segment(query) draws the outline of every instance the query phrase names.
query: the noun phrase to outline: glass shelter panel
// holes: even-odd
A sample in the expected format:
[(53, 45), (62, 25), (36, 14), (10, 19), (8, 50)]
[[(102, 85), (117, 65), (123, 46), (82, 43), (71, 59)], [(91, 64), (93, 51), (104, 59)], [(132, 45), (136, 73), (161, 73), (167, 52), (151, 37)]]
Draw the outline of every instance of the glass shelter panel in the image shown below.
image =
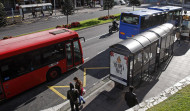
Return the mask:
[(134, 58), (134, 75), (132, 76), (135, 76), (141, 73), (142, 61), (142, 52), (139, 52), (141, 53), (136, 54)]

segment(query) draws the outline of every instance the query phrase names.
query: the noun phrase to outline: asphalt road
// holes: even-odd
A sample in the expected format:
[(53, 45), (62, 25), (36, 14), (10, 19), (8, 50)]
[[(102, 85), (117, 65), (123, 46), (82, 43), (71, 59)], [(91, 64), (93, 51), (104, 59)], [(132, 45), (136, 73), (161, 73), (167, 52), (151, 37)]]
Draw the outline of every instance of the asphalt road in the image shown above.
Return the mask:
[[(76, 68), (64, 74), (59, 78), (49, 83), (44, 83), (29, 90), (11, 99), (0, 105), (0, 111), (10, 111), (14, 110), (21, 111), (37, 111), (47, 109), (54, 106), (58, 105), (67, 100), (65, 100), (59, 96), (54, 92), (47, 87), (50, 86), (68, 86), (69, 82), (73, 82), (73, 78), (76, 76), (83, 80), (84, 76), (84, 68), (110, 67), (109, 66), (109, 49), (108, 51), (109, 46), (118, 42), (121, 41), (118, 37), (118, 33), (108, 34), (108, 25), (110, 24), (106, 24), (102, 25), (83, 30), (79, 31), (78, 30), (79, 36), (83, 37), (82, 36), (86, 38), (86, 42), (82, 42), (83, 51), (84, 55), (85, 63), (79, 67)], [(86, 90), (87, 90), (92, 87), (97, 81), (109, 74), (109, 69), (90, 69), (85, 72), (87, 73), (86, 80)], [(63, 95), (66, 96), (66, 91), (67, 93), (68, 88), (64, 88), (63, 87), (59, 88), (54, 88)]]
[[(38, 20), (36, 22), (32, 23), (27, 23), (19, 25), (8, 26), (3, 28), (0, 28), (0, 39), (5, 36), (16, 36), (22, 34), (34, 32), (40, 30), (49, 28), (54, 27), (58, 25), (61, 25), (66, 24), (66, 18), (65, 16), (59, 17), (60, 16), (56, 17), (51, 17)], [(69, 16), (69, 20), (70, 24), (72, 22), (85, 20), (107, 15), (108, 11), (106, 10), (102, 10), (98, 11), (94, 11), (94, 12), (76, 14)], [(130, 7), (123, 6), (119, 8), (115, 8), (111, 10), (110, 9), (110, 14), (117, 14), (126, 11), (130, 11), (133, 9)], [(147, 7), (147, 5), (142, 5), (142, 7), (137, 7), (134, 9), (140, 9), (144, 7)]]
[[(86, 85), (85, 89), (87, 90), (91, 88), (98, 81), (102, 78), (109, 74), (109, 69), (103, 67), (109, 67), (109, 46), (110, 46), (120, 41), (121, 41), (118, 37), (118, 33), (108, 34), (108, 25), (110, 24), (103, 24), (105, 25), (101, 25), (79, 31), (78, 30), (79, 36), (84, 37), (86, 38), (86, 42), (82, 42), (83, 51), (85, 62), (84, 64), (64, 74), (59, 78), (53, 81), (48, 83), (44, 83), (33, 88), (8, 100), (1, 104), (0, 105), (0, 111), (10, 111), (14, 110), (21, 111), (36, 111), (48, 109), (48, 108), (56, 106), (66, 101), (60, 96), (53, 91), (48, 88), (48, 86), (60, 86), (57, 88), (53, 88), (57, 91), (62, 95), (65, 96), (68, 89), (66, 86), (71, 82), (73, 82), (73, 78), (76, 76), (83, 80), (84, 76), (84, 68), (93, 68), (91, 69), (87, 69), (86, 72), (86, 82), (84, 81)], [(56, 26), (58, 24), (63, 23), (65, 23), (61, 21), (66, 21), (65, 18), (58, 19), (54, 18), (50, 18), (46, 22), (42, 21), (39, 21), (35, 23), (31, 24), (18, 25), (7, 28), (1, 28), (0, 31), (0, 35), (3, 36), (10, 34), (13, 36), (15, 36), (20, 34), (27, 33), (47, 28)], [(79, 15), (73, 15), (73, 17), (69, 17), (74, 21), (78, 21), (101, 16), (106, 14), (108, 12), (106, 11), (99, 11), (97, 12), (90, 13), (86, 13)], [(111, 14), (114, 14), (131, 9), (132, 8), (126, 7), (119, 9), (115, 9), (111, 11)], [(104, 69), (99, 69), (99, 68), (103, 68)]]

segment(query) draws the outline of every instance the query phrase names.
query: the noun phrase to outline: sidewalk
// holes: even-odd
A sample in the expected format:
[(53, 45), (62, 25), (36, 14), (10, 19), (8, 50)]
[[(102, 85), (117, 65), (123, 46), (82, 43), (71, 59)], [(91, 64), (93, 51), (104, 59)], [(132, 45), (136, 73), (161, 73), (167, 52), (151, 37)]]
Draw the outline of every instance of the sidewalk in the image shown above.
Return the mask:
[[(167, 64), (160, 68), (158, 72), (148, 77), (150, 81), (144, 81), (135, 91), (136, 94), (139, 101), (140, 102), (156, 96), (162, 92), (175, 84), (186, 77), (189, 76), (190, 71), (189, 66), (190, 68), (190, 49), (189, 51), (190, 46), (190, 42), (185, 41), (181, 41), (182, 46), (178, 47), (175, 43), (175, 48), (174, 55), (172, 59), (168, 65), (167, 67)], [(121, 89), (116, 86), (115, 85), (113, 81), (109, 81), (100, 87), (89, 96), (86, 97), (86, 104), (83, 105), (82, 110), (83, 111), (123, 111), (127, 109), (128, 109), (128, 107), (125, 102), (124, 97), (124, 96), (126, 89)], [(68, 110), (64, 109), (66, 106), (64, 106), (64, 107), (59, 110), (62, 111), (66, 111)], [(163, 70), (165, 66), (166, 66), (166, 70)], [(68, 106), (69, 108), (69, 104), (67, 104), (67, 108)]]
[[(42, 18), (48, 19), (49, 17), (53, 17), (53, 18), (61, 16), (65, 16), (61, 11), (61, 9), (57, 9), (55, 14), (55, 10), (54, 12), (53, 10), (54, 13), (51, 15), (49, 15), (49, 11), (44, 11), (45, 16), (42, 16), (41, 12), (37, 12), (37, 17), (34, 18), (32, 15), (32, 13), (26, 13), (24, 14), (24, 18), (23, 22), (26, 23), (34, 22), (40, 19), (44, 19)], [(74, 12), (74, 14), (89, 13), (99, 11), (103, 11), (103, 10), (100, 5), (96, 5), (96, 6), (91, 8), (87, 7), (77, 7)], [(115, 9), (123, 7), (124, 6), (118, 5), (114, 6), (113, 9)]]

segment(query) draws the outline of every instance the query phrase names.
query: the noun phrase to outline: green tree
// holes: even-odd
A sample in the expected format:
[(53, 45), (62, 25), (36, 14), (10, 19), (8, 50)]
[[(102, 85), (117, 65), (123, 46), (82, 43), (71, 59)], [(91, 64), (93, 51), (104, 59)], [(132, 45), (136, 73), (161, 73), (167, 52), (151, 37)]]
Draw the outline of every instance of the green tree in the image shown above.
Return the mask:
[(108, 10), (108, 17), (110, 15), (109, 12), (110, 9), (113, 8), (114, 4), (114, 0), (104, 0), (103, 3), (104, 7), (103, 5), (104, 9), (104, 10)]
[(73, 0), (64, 0), (62, 4), (62, 13), (67, 16), (67, 26), (68, 24), (68, 16), (73, 14), (74, 12), (74, 5), (72, 1)]
[(133, 12), (134, 10), (134, 6), (138, 6), (142, 5), (141, 4), (139, 0), (130, 0), (130, 5), (132, 5), (133, 7)]
[(6, 14), (4, 9), (4, 5), (0, 2), (0, 27), (6, 25)]

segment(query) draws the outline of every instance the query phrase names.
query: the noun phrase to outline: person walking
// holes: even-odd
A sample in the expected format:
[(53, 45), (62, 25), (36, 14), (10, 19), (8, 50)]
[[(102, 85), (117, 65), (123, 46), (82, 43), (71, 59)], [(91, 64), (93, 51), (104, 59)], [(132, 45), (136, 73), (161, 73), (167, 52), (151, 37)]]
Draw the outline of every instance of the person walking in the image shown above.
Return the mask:
[(83, 87), (82, 81), (81, 81), (76, 77), (75, 76), (73, 80), (75, 81), (75, 87), (78, 91), (80, 95), (79, 96), (79, 105), (81, 105), (81, 102), (82, 100), (84, 105), (85, 103), (85, 101), (82, 95), (83, 93), (84, 88)]
[[(78, 106), (78, 97), (79, 97), (79, 93), (78, 90), (74, 89), (74, 85), (72, 83), (70, 83), (70, 90), (67, 92), (67, 99), (70, 101), (71, 111), (79, 111), (79, 106)], [(75, 109), (74, 109), (74, 106), (75, 106)], [(75, 109), (77, 109), (75, 110)]]
[(130, 86), (128, 92), (125, 93), (125, 100), (127, 104), (129, 107), (130, 108), (138, 104), (138, 101), (135, 93), (133, 92), (134, 88), (133, 86)]

